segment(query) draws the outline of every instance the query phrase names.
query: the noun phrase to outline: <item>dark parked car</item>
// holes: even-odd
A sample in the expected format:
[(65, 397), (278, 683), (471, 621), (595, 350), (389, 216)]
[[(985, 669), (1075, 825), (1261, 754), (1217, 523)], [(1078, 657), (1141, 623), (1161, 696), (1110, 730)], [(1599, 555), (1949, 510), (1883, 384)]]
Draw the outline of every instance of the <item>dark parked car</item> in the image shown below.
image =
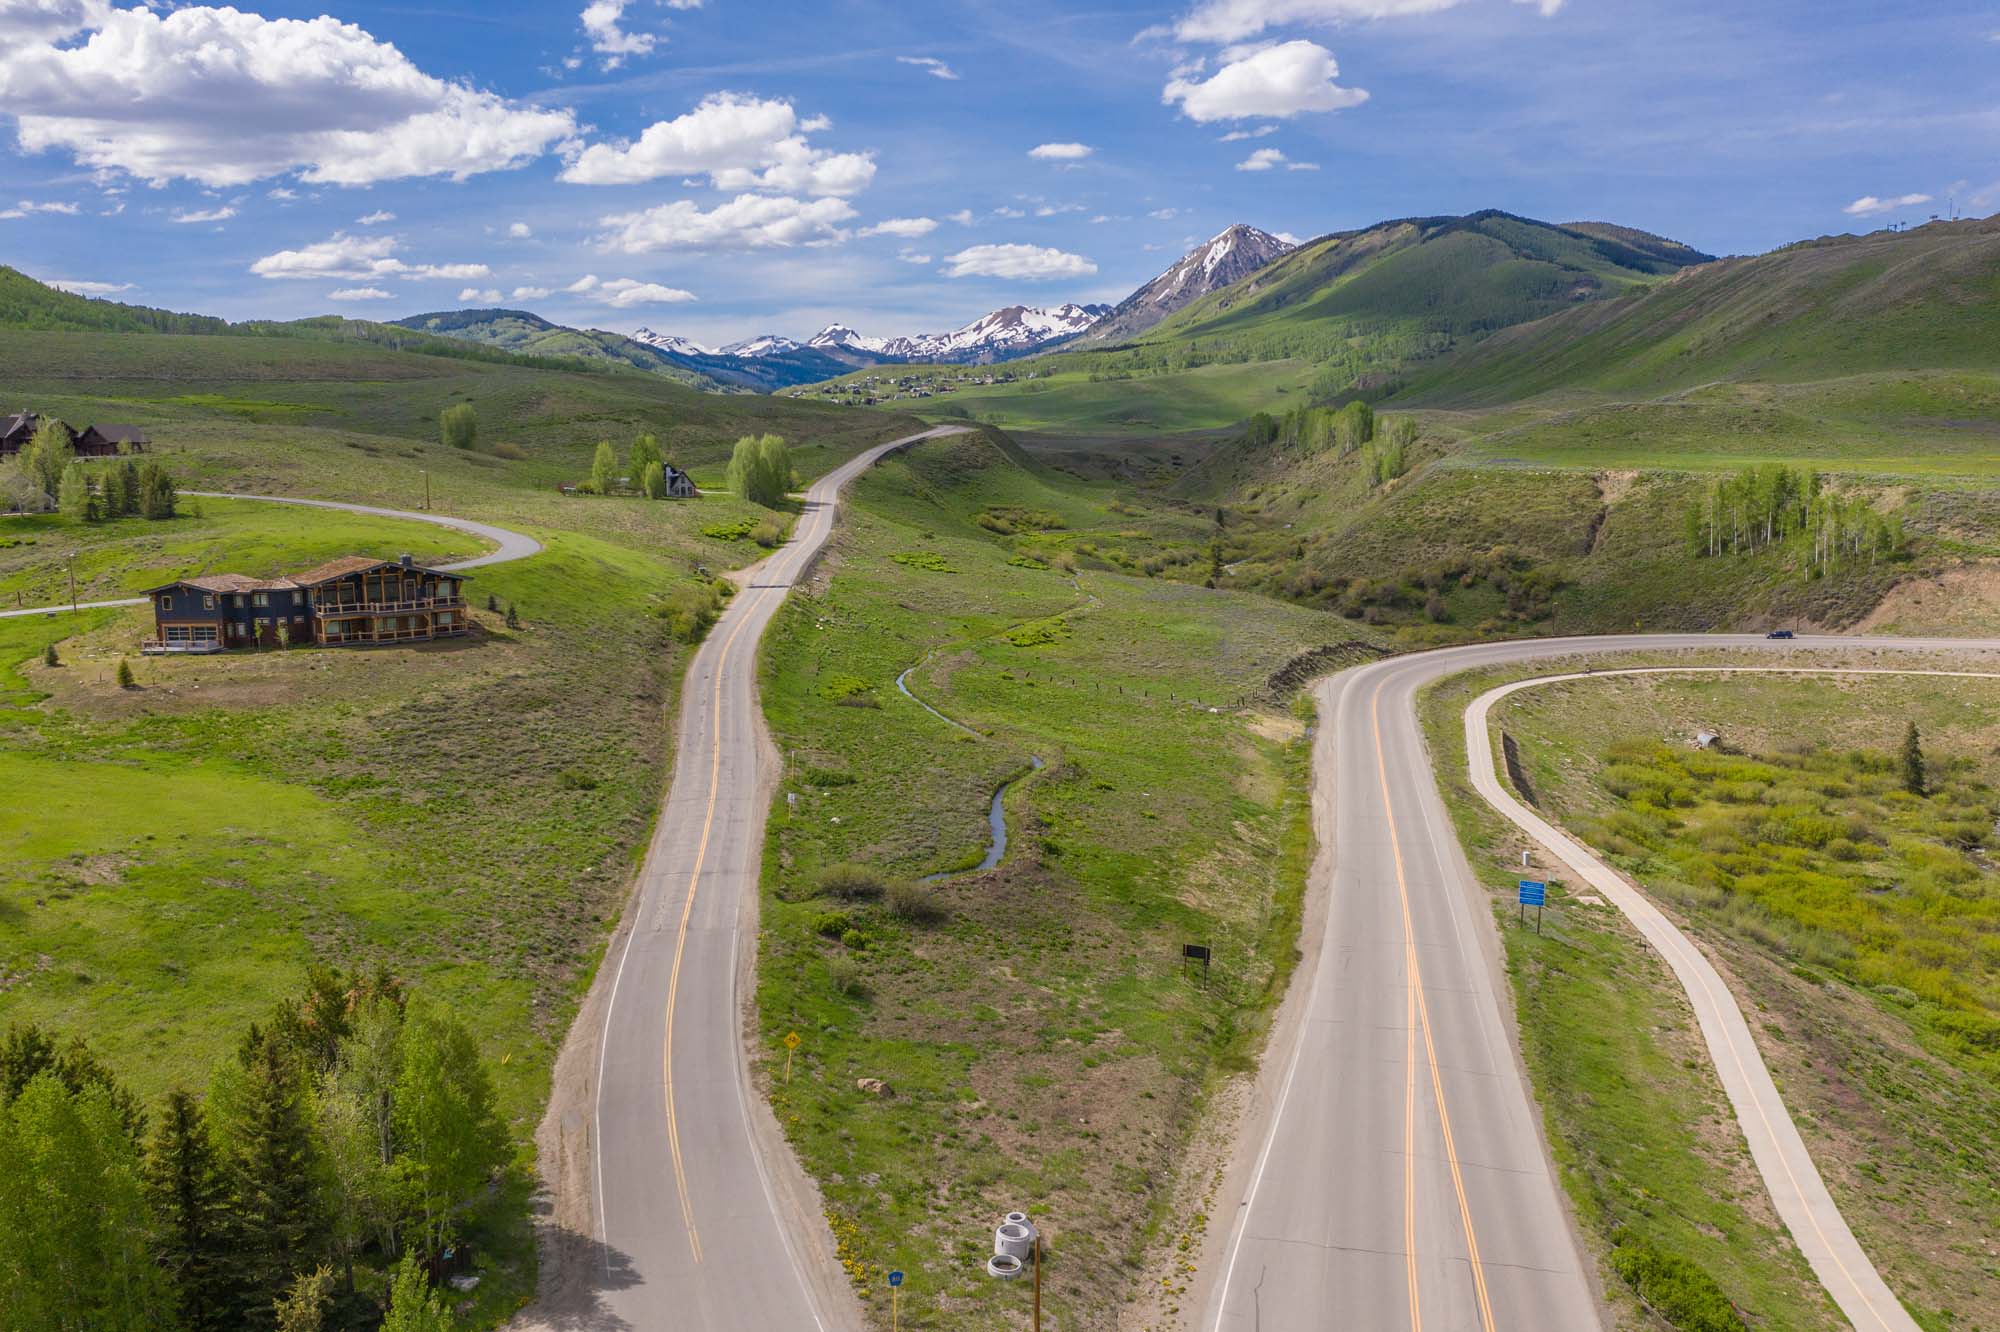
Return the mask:
[(1789, 640), (1795, 637), (1794, 631), (1787, 629), (1780, 629), (1771, 631), (1766, 635), (1767, 639), (1782, 640)]

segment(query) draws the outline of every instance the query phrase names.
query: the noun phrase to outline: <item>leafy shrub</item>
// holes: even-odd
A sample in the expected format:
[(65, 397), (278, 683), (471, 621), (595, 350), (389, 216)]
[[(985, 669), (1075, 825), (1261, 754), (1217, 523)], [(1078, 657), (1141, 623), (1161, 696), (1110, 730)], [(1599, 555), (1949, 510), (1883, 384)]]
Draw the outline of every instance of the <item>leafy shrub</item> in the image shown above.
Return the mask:
[(841, 938), (852, 926), (852, 919), (846, 911), (835, 910), (820, 913), (814, 917), (812, 928), (816, 935), (829, 938)]
[(1747, 1332), (1746, 1326), (1720, 1287), (1706, 1271), (1688, 1259), (1661, 1250), (1648, 1239), (1623, 1228), (1613, 1236), (1612, 1266), (1648, 1306), (1680, 1332)]
[(802, 774), (802, 781), (809, 786), (824, 789), (853, 785), (857, 779), (852, 773), (840, 770), (815, 767), (807, 767)]
[(723, 541), (737, 541), (751, 535), (759, 525), (757, 520), (746, 519), (725, 523), (710, 524), (701, 529), (702, 534), (712, 539)]
[(477, 420), (475, 408), (469, 403), (460, 403), (444, 409), (439, 418), (442, 443), (455, 448), (469, 450), (475, 446), (477, 438)]
[(494, 456), (507, 460), (518, 461), (528, 460), (530, 454), (519, 445), (510, 441), (505, 441), (495, 445), (491, 451)]
[(677, 641), (691, 644), (701, 641), (719, 617), (726, 597), (725, 588), (732, 592), (734, 587), (723, 579), (678, 585), (670, 592), (658, 611), (666, 621), (670, 632)]
[(900, 552), (892, 555), (892, 559), (897, 563), (906, 567), (932, 572), (949, 573), (956, 572), (942, 556), (933, 552)]
[(784, 528), (774, 519), (766, 518), (755, 525), (750, 534), (753, 541), (759, 546), (766, 549), (776, 548), (784, 539)]
[(849, 862), (831, 865), (820, 872), (815, 881), (816, 895), (848, 901), (872, 900), (881, 897), (886, 886), (883, 876), (873, 868)]
[(839, 674), (828, 677), (819, 687), (818, 691), (822, 697), (835, 702), (866, 695), (873, 691), (874, 686), (872, 682), (857, 676)]
[(868, 936), (857, 928), (849, 927), (841, 933), (840, 940), (843, 946), (852, 951), (859, 951), (865, 949), (868, 943)]
[(909, 881), (899, 881), (888, 885), (885, 902), (891, 914), (910, 923), (920, 925), (933, 925), (941, 923), (950, 917), (948, 907), (936, 891), (923, 884)]
[(1069, 637), (1070, 631), (1067, 621), (1058, 617), (1049, 617), (1021, 625), (1008, 632), (1006, 636), (1009, 642), (1020, 647), (1034, 647), (1051, 645)]
[(862, 966), (850, 956), (840, 955), (830, 959), (828, 965), (828, 976), (831, 986), (837, 993), (853, 997), (860, 997), (865, 991)]

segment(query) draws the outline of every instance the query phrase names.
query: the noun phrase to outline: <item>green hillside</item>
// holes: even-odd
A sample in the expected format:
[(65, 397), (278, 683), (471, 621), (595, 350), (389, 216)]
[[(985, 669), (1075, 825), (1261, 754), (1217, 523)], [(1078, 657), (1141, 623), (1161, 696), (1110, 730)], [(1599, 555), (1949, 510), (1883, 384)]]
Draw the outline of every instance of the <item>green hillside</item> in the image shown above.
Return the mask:
[(0, 264), (0, 327), (46, 330), (207, 333), (226, 331), (226, 320), (83, 297), (49, 287), (12, 268)]
[(395, 326), (522, 354), (603, 362), (669, 378), (692, 387), (715, 390), (721, 386), (708, 377), (676, 364), (657, 350), (624, 335), (597, 330), (583, 330), (556, 325), (528, 311), (504, 309), (468, 309), (420, 315), (397, 321)]
[(1625, 295), (1505, 330), (1414, 380), (1406, 397), (1442, 406), (1514, 401), (1553, 390), (1590, 390), (1614, 394), (1655, 393), (1725, 380), (1799, 381), (1890, 370), (1989, 369), (2000, 349), (2000, 219), (1933, 223), (1909, 232), (1882, 232), (1801, 242), (1765, 255), (1705, 264)]

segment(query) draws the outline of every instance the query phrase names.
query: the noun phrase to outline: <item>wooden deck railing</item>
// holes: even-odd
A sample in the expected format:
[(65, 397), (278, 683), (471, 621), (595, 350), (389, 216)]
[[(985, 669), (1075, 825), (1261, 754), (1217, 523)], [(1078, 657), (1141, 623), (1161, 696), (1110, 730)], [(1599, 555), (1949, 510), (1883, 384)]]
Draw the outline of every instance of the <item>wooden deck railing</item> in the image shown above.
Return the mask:
[(314, 610), (322, 616), (335, 615), (390, 614), (420, 611), (464, 608), (466, 603), (463, 597), (439, 597), (389, 602), (333, 602), (315, 603)]

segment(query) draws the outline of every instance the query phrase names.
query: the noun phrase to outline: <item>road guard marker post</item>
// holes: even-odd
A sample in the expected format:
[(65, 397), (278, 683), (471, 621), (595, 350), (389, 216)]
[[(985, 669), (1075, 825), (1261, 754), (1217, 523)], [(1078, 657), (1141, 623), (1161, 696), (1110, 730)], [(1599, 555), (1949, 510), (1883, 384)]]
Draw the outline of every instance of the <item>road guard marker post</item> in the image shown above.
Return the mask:
[(899, 1289), (904, 1280), (905, 1274), (899, 1270), (893, 1270), (888, 1273), (888, 1282), (892, 1292), (892, 1332), (896, 1332), (899, 1327)]
[(785, 1081), (788, 1086), (792, 1079), (792, 1073), (793, 1055), (801, 1043), (801, 1036), (793, 1029), (784, 1038), (784, 1044), (787, 1050), (787, 1059), (785, 1075)]
[(1537, 909), (1537, 935), (1541, 933), (1542, 914), (1545, 906), (1547, 885), (1544, 881), (1519, 880), (1519, 892), (1518, 901), (1520, 909), (1521, 922), (1525, 924), (1525, 906), (1534, 905)]

